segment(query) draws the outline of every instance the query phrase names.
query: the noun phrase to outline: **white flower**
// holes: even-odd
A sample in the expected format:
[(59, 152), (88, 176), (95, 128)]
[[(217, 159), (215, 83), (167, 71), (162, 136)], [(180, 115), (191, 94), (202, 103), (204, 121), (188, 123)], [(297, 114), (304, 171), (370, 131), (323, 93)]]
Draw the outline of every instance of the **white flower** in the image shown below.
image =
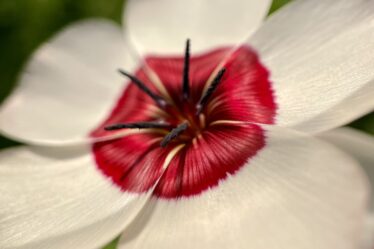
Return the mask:
[[(267, 12), (271, 1), (231, 0), (127, 0), (124, 32), (114, 24), (103, 20), (85, 21), (69, 27), (39, 49), (24, 70), (17, 88), (0, 109), (0, 130), (5, 136), (30, 144), (0, 152), (0, 249), (34, 249), (99, 248), (122, 232), (118, 249), (149, 248), (279, 249), (353, 249), (364, 243), (370, 248), (370, 236), (362, 242), (367, 213), (368, 189), (366, 179), (353, 157), (370, 170), (373, 160), (374, 141), (369, 137), (348, 129), (331, 130), (374, 110), (374, 0), (297, 0), (270, 17), (259, 27)], [(351, 155), (342, 152), (323, 140), (330, 141)], [(183, 54), (183, 45), (188, 37), (191, 43)], [(119, 67), (132, 83), (116, 72)]]

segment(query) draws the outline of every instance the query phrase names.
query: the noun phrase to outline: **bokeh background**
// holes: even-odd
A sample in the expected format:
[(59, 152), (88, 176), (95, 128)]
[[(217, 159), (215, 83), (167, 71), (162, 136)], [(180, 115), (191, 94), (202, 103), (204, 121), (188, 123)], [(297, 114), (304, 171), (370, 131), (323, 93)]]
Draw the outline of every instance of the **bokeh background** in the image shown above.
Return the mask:
[[(35, 49), (42, 44), (62, 28), (71, 23), (85, 18), (100, 17), (108, 18), (120, 23), (122, 11), (125, 4), (125, 0), (23, 0), (0, 0), (0, 104), (11, 92), (17, 83), (17, 79), (23, 67)], [(349, 125), (374, 135), (374, 113), (372, 113)], [(276, 11), (291, 0), (273, 0), (273, 4), (269, 13)], [(17, 145), (17, 143), (0, 136), (0, 149)], [(117, 241), (114, 241), (104, 249), (114, 249)]]

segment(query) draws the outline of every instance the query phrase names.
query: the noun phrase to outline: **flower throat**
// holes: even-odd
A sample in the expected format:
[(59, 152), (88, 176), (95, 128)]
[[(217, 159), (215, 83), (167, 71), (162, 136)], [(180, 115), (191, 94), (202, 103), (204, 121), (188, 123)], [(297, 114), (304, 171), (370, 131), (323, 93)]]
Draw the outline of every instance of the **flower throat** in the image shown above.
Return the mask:
[(190, 54), (190, 41), (186, 41), (185, 54), (172, 56), (166, 55), (149, 55), (144, 57), (144, 62), (135, 69), (133, 75), (120, 69), (120, 73), (130, 80), (106, 117), (91, 133), (91, 137), (101, 137), (111, 135), (110, 139), (92, 144), (92, 149), (97, 166), (108, 178), (123, 191), (135, 193), (144, 193), (152, 189), (152, 195), (161, 198), (172, 199), (198, 195), (203, 192), (213, 188), (238, 172), (266, 145), (266, 133), (258, 124), (273, 124), (276, 111), (276, 105), (267, 68), (262, 64), (258, 55), (249, 45), (234, 47), (229, 46), (219, 47), (194, 55)]

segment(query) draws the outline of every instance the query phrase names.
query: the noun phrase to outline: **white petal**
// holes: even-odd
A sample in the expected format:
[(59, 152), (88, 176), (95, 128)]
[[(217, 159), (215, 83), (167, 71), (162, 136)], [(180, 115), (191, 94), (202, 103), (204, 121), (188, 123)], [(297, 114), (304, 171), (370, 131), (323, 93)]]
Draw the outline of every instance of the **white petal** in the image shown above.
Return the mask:
[(368, 227), (364, 243), (362, 248), (373, 249), (374, 247), (374, 200), (373, 196), (374, 192), (374, 137), (370, 135), (364, 133), (350, 128), (340, 128), (320, 134), (321, 138), (332, 143), (340, 148), (357, 159), (363, 167), (368, 176), (371, 183), (371, 204), (370, 208), (371, 213), (367, 221)]
[(122, 192), (100, 173), (89, 154), (82, 152), (69, 159), (71, 152), (61, 150), (58, 154), (54, 151), (38, 148), (20, 147), (0, 152), (0, 248), (5, 249), (90, 249), (97, 248), (107, 243), (121, 232), (140, 210), (149, 195), (145, 194), (141, 195), (126, 193)]
[(131, 71), (134, 66), (134, 62), (126, 52), (121, 28), (111, 22), (102, 20), (89, 20), (74, 24), (63, 31), (35, 52), (21, 76), (19, 84), (15, 91), (0, 109), (0, 132), (16, 140), (39, 144), (60, 144), (84, 141), (92, 129), (102, 122), (115, 103), (125, 86), (125, 80), (118, 74), (117, 69), (121, 67)]
[(274, 84), (275, 92), (279, 106), (277, 121), (279, 125), (290, 127), (303, 131), (315, 133), (339, 126), (369, 112), (374, 110), (374, 57), (372, 52), (374, 48), (374, 1), (362, 0), (297, 0), (282, 9), (270, 17), (252, 38), (249, 43), (258, 50), (263, 62), (271, 72), (271, 80)]
[(266, 15), (271, 4), (271, 0), (263, 0), (259, 1), (253, 0), (232, 0), (230, 1), (224, 0), (128, 0), (126, 6), (124, 16), (124, 22), (127, 26), (130, 38), (140, 52), (145, 53), (179, 53), (183, 52), (185, 40), (190, 37), (192, 44), (192, 51), (196, 52), (214, 48), (216, 46), (236, 44), (243, 41), (246, 38), (259, 26)]
[(333, 248), (346, 249), (355, 249), (361, 234), (366, 207), (367, 192), (366, 179), (355, 162), (345, 154), (319, 140), (282, 129), (267, 132), (267, 146), (236, 174), (221, 182), (219, 186), (206, 191), (198, 196), (176, 200), (154, 199), (143, 209), (139, 220), (135, 220), (123, 233), (120, 243), (119, 249), (145, 248), (162, 249), (178, 248), (182, 249), (203, 248), (225, 249), (229, 248), (242, 249), (329, 249)]

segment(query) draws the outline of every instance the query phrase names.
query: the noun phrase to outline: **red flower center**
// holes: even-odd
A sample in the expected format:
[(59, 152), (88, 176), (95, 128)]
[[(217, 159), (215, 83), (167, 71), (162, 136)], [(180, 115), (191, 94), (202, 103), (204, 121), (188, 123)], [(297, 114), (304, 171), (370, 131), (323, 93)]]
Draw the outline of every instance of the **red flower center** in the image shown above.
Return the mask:
[[(174, 198), (199, 194), (205, 190), (216, 186), (230, 174), (234, 174), (265, 146), (265, 132), (256, 125), (244, 124), (239, 121), (268, 124), (274, 123), (276, 107), (267, 70), (260, 62), (255, 52), (247, 46), (243, 46), (228, 56), (230, 48), (223, 48), (189, 58), (188, 48), (185, 57), (147, 57), (145, 61), (147, 66), (141, 66), (136, 72), (135, 76), (128, 75), (134, 84), (129, 84), (106, 120), (90, 134), (95, 137), (105, 135), (109, 132), (117, 133), (121, 131), (124, 135), (120, 138), (94, 144), (92, 149), (99, 169), (124, 191), (141, 193), (150, 189), (160, 177), (153, 195), (164, 198)], [(109, 126), (109, 131), (103, 130)], [(225, 68), (221, 72), (218, 68)]]

